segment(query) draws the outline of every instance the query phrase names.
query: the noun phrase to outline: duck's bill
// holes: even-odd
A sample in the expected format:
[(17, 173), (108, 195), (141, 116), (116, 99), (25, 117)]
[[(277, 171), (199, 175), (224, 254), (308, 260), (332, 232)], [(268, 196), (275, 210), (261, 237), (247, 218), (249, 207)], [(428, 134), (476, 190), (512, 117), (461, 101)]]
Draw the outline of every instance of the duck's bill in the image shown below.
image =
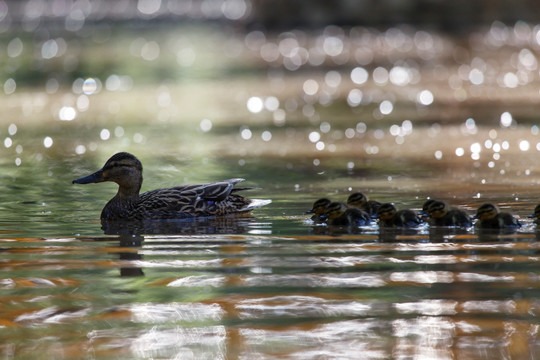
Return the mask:
[(99, 171), (85, 177), (80, 178), (72, 181), (73, 184), (82, 184), (95, 183), (102, 182), (104, 181), (103, 177), (103, 173), (100, 169)]

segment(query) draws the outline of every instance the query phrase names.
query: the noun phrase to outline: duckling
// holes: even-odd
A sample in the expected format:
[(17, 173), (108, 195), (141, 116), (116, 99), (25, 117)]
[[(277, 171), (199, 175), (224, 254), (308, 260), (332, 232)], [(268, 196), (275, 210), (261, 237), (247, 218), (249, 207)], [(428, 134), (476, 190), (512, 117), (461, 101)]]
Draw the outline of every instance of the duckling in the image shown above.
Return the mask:
[(540, 204), (539, 204), (535, 207), (534, 211), (535, 212), (528, 217), (533, 218), (534, 218), (534, 223), (538, 225), (540, 225)]
[(134, 220), (157, 219), (171, 219), (227, 215), (232, 214), (245, 214), (256, 208), (266, 205), (272, 201), (269, 200), (250, 200), (235, 193), (249, 188), (234, 188), (235, 185), (245, 179), (236, 178), (213, 183), (180, 186), (149, 191), (139, 194), (143, 179), (142, 174), (142, 164), (134, 155), (124, 152), (120, 152), (108, 159), (103, 168), (88, 176), (73, 180), (73, 184), (84, 184), (111, 181), (119, 185), (117, 194), (106, 204), (101, 213), (101, 220)]
[(329, 225), (336, 226), (364, 226), (369, 225), (372, 221), (369, 215), (359, 209), (355, 208), (348, 208), (345, 204), (338, 202), (333, 202), (327, 206), (324, 216), (328, 219)]
[(390, 203), (384, 203), (379, 207), (378, 211), (379, 225), (383, 227), (414, 227), (418, 226), (422, 224), (422, 220), (418, 217), (414, 211), (406, 209), (400, 210), (398, 211), (394, 205)]
[(508, 229), (517, 228), (521, 227), (521, 223), (509, 213), (505, 212), (500, 212), (497, 206), (490, 203), (485, 203), (478, 208), (476, 214), (474, 218), (479, 220), (475, 224), (476, 228), (485, 229)]
[(306, 214), (314, 214), (311, 218), (312, 221), (321, 223), (326, 221), (326, 217), (323, 216), (327, 207), (331, 202), (332, 201), (327, 198), (323, 198), (316, 200), (313, 204), (312, 209), (307, 211)]
[(382, 203), (372, 200), (368, 200), (364, 194), (360, 192), (357, 192), (350, 195), (347, 200), (347, 206), (354, 208), (357, 208), (367, 213), (372, 218), (377, 218), (377, 210)]
[(470, 217), (463, 211), (458, 209), (450, 209), (445, 202), (433, 200), (428, 206), (428, 215), (430, 218), (430, 224), (434, 226), (455, 227), (468, 227), (472, 226), (472, 221)]

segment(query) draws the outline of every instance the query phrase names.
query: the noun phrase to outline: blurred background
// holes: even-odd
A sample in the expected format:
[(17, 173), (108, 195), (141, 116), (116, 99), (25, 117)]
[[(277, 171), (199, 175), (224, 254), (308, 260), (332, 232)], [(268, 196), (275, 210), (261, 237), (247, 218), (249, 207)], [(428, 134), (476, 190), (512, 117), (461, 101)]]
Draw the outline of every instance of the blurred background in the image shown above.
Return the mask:
[(533, 1), (440, 1), (432, 0), (366, 1), (146, 0), (95, 1), (85, 0), (0, 1), (0, 80), (2, 115), (0, 129), (2, 165), (7, 181), (55, 187), (62, 196), (84, 198), (90, 190), (65, 190), (66, 181), (98, 167), (114, 152), (131, 151), (149, 166), (144, 189), (242, 175), (264, 186), (270, 195), (283, 194), (283, 187), (297, 193), (305, 190), (307, 199), (314, 193), (347, 192), (354, 188), (368, 189), (384, 200), (394, 200), (396, 188), (421, 198), (432, 194), (463, 199), (479, 198), (479, 185), (485, 194), (503, 190), (508, 197), (519, 197), (517, 189), (508, 193), (508, 184), (526, 186), (538, 184), (533, 156), (540, 148), (537, 108), (540, 98), (538, 55), (540, 47), (539, 5)]

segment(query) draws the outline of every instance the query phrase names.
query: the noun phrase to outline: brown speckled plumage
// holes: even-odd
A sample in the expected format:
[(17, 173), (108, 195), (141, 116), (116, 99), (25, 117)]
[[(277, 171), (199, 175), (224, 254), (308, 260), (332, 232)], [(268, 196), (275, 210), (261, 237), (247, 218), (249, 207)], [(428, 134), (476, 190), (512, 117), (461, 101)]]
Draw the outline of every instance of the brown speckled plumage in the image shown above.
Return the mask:
[(238, 178), (212, 183), (196, 185), (189, 185), (153, 190), (139, 194), (142, 182), (142, 165), (136, 157), (128, 153), (122, 152), (114, 155), (107, 161), (103, 168), (88, 176), (74, 180), (73, 183), (85, 184), (109, 181), (116, 182), (119, 186), (118, 192), (104, 207), (101, 214), (101, 219), (105, 220), (156, 219), (174, 219), (194, 217), (217, 216), (248, 212), (254, 208), (268, 204), (271, 200), (250, 200), (235, 193), (246, 188), (234, 188), (235, 184), (244, 180)]

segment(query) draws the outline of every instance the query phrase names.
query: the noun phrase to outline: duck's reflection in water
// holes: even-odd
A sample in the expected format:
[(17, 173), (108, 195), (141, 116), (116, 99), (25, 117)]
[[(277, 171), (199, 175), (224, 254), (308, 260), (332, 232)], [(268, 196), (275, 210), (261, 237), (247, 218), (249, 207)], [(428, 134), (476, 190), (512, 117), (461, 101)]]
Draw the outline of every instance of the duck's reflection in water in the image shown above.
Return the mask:
[[(480, 229), (460, 227), (454, 227), (422, 226), (413, 228), (381, 227), (335, 226), (315, 224), (311, 229), (312, 234), (317, 235), (338, 236), (353, 235), (373, 235), (379, 243), (408, 242), (422, 242), (437, 243), (460, 242), (481, 243), (507, 241), (514, 238), (517, 241), (521, 241), (525, 237), (530, 237), (530, 235), (525, 235), (516, 229)], [(535, 235), (540, 239), (540, 230)]]
[[(119, 221), (115, 222), (107, 221), (102, 221), (102, 228), (106, 235), (118, 235), (120, 248), (126, 248), (126, 251), (115, 252), (121, 261), (127, 265), (120, 267), (120, 276), (125, 277), (144, 276), (143, 268), (133, 265), (142, 260), (142, 256), (139, 251), (133, 249), (142, 247), (144, 242), (144, 235), (185, 235), (230, 234), (244, 234), (256, 225), (256, 219), (252, 217), (224, 216), (226, 217), (218, 217), (175, 220), (155, 220), (133, 221)], [(102, 240), (109, 241), (112, 239), (108, 237), (104, 238), (95, 238), (96, 241)]]
[(378, 237), (379, 242), (384, 243), (388, 243), (408, 241), (419, 242), (426, 242), (428, 241), (426, 229), (422, 227), (380, 227)]
[(464, 227), (456, 227), (434, 226), (429, 227), (429, 241), (432, 243), (437, 243), (454, 242), (458, 240), (467, 241), (475, 240), (477, 238), (473, 235), (471, 235), (468, 229)]
[[(128, 235), (124, 234), (119, 236), (119, 246), (122, 248), (140, 248), (145, 238), (141, 235)], [(145, 276), (142, 268), (135, 266), (125, 266), (120, 268), (120, 277), (128, 277)], [(125, 262), (129, 264), (135, 261), (142, 260), (142, 255), (137, 251), (124, 251), (118, 252), (119, 260)]]
[(495, 229), (484, 229), (478, 228), (474, 230), (476, 235), (479, 242), (489, 243), (490, 242), (512, 241), (512, 239), (516, 240), (520, 240), (522, 238), (519, 234), (518, 229), (511, 228)]
[(250, 225), (255, 223), (256, 219), (254, 217), (224, 216), (219, 217), (211, 217), (183, 219), (153, 220), (110, 221), (102, 220), (102, 230), (108, 235), (139, 235), (143, 234), (152, 235), (193, 235), (216, 234), (237, 234), (246, 233)]

